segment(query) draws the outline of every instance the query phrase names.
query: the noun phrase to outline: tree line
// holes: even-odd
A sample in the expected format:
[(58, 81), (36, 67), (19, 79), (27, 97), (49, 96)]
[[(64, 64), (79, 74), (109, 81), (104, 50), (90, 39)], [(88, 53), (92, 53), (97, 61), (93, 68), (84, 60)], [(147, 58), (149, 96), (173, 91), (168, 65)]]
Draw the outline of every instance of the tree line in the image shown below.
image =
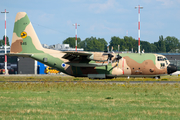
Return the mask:
[[(3, 39), (0, 39), (0, 46), (4, 46), (5, 44), (5, 36), (4, 34)], [(9, 41), (9, 39), (6, 35), (6, 45), (9, 46), (10, 46)]]
[[(173, 36), (168, 36), (165, 38), (161, 35), (159, 38), (158, 42), (150, 43), (146, 41), (141, 40), (140, 45), (141, 43), (141, 51), (143, 50), (147, 53), (151, 53), (149, 52), (156, 53), (166, 53), (164, 52), (171, 53), (180, 52), (180, 40)], [(138, 40), (135, 39), (130, 36), (124, 36), (124, 38), (116, 37), (118, 36), (113, 36), (110, 41), (109, 44), (110, 51), (113, 46), (113, 51), (118, 51), (118, 45), (120, 45), (120, 51), (126, 51), (124, 50), (131, 51), (136, 52), (138, 49)], [(80, 38), (77, 38), (77, 47), (80, 48), (84, 48), (85, 51), (99, 51), (99, 52), (103, 51), (107, 51), (107, 46), (108, 44), (104, 38), (97, 38), (92, 36), (89, 38), (87, 38), (84, 40), (82, 42)], [(75, 37), (70, 37), (63, 41), (63, 44), (68, 44), (71, 46), (69, 47), (75, 48)], [(5, 44), (5, 37), (4, 35), (2, 40), (0, 40), (0, 46), (6, 45)], [(7, 45), (8, 47), (9, 45), (9, 39), (6, 35)]]
[[(158, 42), (150, 43), (146, 41), (141, 40), (140, 45), (141, 43), (141, 51), (143, 50), (147, 53), (161, 53), (170, 52), (168, 53), (180, 52), (180, 41), (175, 37), (168, 36), (165, 38), (164, 39), (162, 35), (158, 37), (160, 38), (159, 39)], [(109, 44), (110, 51), (113, 46), (113, 51), (118, 51), (118, 45), (120, 45), (119, 51), (130, 51), (137, 52), (138, 48), (138, 40), (135, 39), (130, 36), (124, 36), (124, 38), (116, 37), (118, 36), (113, 36), (110, 41)], [(80, 48), (84, 48), (85, 51), (107, 51), (107, 46), (108, 44), (104, 38), (98, 38), (91, 36), (93, 37), (87, 38), (83, 40), (82, 42), (80, 38), (77, 38), (77, 47)], [(75, 37), (70, 37), (63, 41), (63, 44), (68, 44), (71, 46), (69, 47), (75, 48)]]

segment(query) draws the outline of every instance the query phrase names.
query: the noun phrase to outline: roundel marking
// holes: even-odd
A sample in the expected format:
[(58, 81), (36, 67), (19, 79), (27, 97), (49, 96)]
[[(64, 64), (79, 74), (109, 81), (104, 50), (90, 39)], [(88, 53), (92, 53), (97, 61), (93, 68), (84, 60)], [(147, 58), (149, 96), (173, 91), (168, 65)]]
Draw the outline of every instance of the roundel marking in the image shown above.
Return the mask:
[(63, 63), (60, 65), (64, 68), (66, 65), (67, 64)]
[(21, 34), (21, 38), (23, 38), (23, 39), (27, 37), (27, 33), (23, 31)]

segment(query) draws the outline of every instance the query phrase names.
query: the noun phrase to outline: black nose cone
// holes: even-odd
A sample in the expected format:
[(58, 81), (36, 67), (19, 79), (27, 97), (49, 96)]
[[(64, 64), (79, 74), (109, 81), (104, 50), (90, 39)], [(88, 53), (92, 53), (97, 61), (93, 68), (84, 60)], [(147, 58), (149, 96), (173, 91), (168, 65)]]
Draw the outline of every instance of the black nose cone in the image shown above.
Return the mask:
[(177, 71), (177, 66), (173, 64), (169, 64), (167, 67), (167, 73), (170, 74)]

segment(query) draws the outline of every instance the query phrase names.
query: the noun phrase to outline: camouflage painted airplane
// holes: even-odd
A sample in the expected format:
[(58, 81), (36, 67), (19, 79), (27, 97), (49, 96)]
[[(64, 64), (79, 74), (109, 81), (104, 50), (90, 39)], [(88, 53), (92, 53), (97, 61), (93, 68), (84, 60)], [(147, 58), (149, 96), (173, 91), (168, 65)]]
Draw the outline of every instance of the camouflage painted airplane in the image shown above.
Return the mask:
[(100, 78), (110, 78), (126, 76), (127, 77), (161, 77), (159, 76), (170, 74), (177, 71), (177, 67), (169, 62), (165, 56), (157, 54), (153, 54), (123, 53), (119, 54), (119, 53), (106, 52), (106, 53), (101, 52), (69, 51), (61, 51), (43, 48), (38, 38), (28, 17), (25, 12), (19, 12), (16, 16), (14, 26), (12, 41), (10, 53), (6, 55), (15, 56), (29, 57), (47, 65), (51, 67), (55, 68), (64, 73), (73, 76), (79, 77)]

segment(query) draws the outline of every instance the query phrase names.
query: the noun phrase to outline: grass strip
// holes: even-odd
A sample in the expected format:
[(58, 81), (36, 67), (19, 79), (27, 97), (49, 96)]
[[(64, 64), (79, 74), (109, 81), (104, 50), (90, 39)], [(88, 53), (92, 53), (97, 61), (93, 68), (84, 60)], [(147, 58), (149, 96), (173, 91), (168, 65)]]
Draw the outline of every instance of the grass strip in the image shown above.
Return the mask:
[(0, 119), (76, 119), (90, 119), (88, 120), (97, 119), (158, 119), (179, 119), (180, 113), (180, 84), (156, 84), (158, 83), (150, 84), (111, 84), (85, 83), (79, 82), (75, 84), (70, 82), (66, 83), (51, 83), (47, 82), (39, 83), (13, 83), (5, 82), (0, 84)]
[(0, 76), (0, 81), (93, 81), (91, 80), (96, 81), (180, 81), (180, 77), (178, 76), (161, 76), (161, 79), (147, 78), (129, 78), (129, 79), (126, 77), (120, 77), (112, 79), (90, 79), (87, 77), (74, 77), (70, 76), (54, 75), (37, 75), (39, 76), (31, 75), (26, 76), (22, 75), (24, 76), (14, 75), (10, 75), (8, 76)]

